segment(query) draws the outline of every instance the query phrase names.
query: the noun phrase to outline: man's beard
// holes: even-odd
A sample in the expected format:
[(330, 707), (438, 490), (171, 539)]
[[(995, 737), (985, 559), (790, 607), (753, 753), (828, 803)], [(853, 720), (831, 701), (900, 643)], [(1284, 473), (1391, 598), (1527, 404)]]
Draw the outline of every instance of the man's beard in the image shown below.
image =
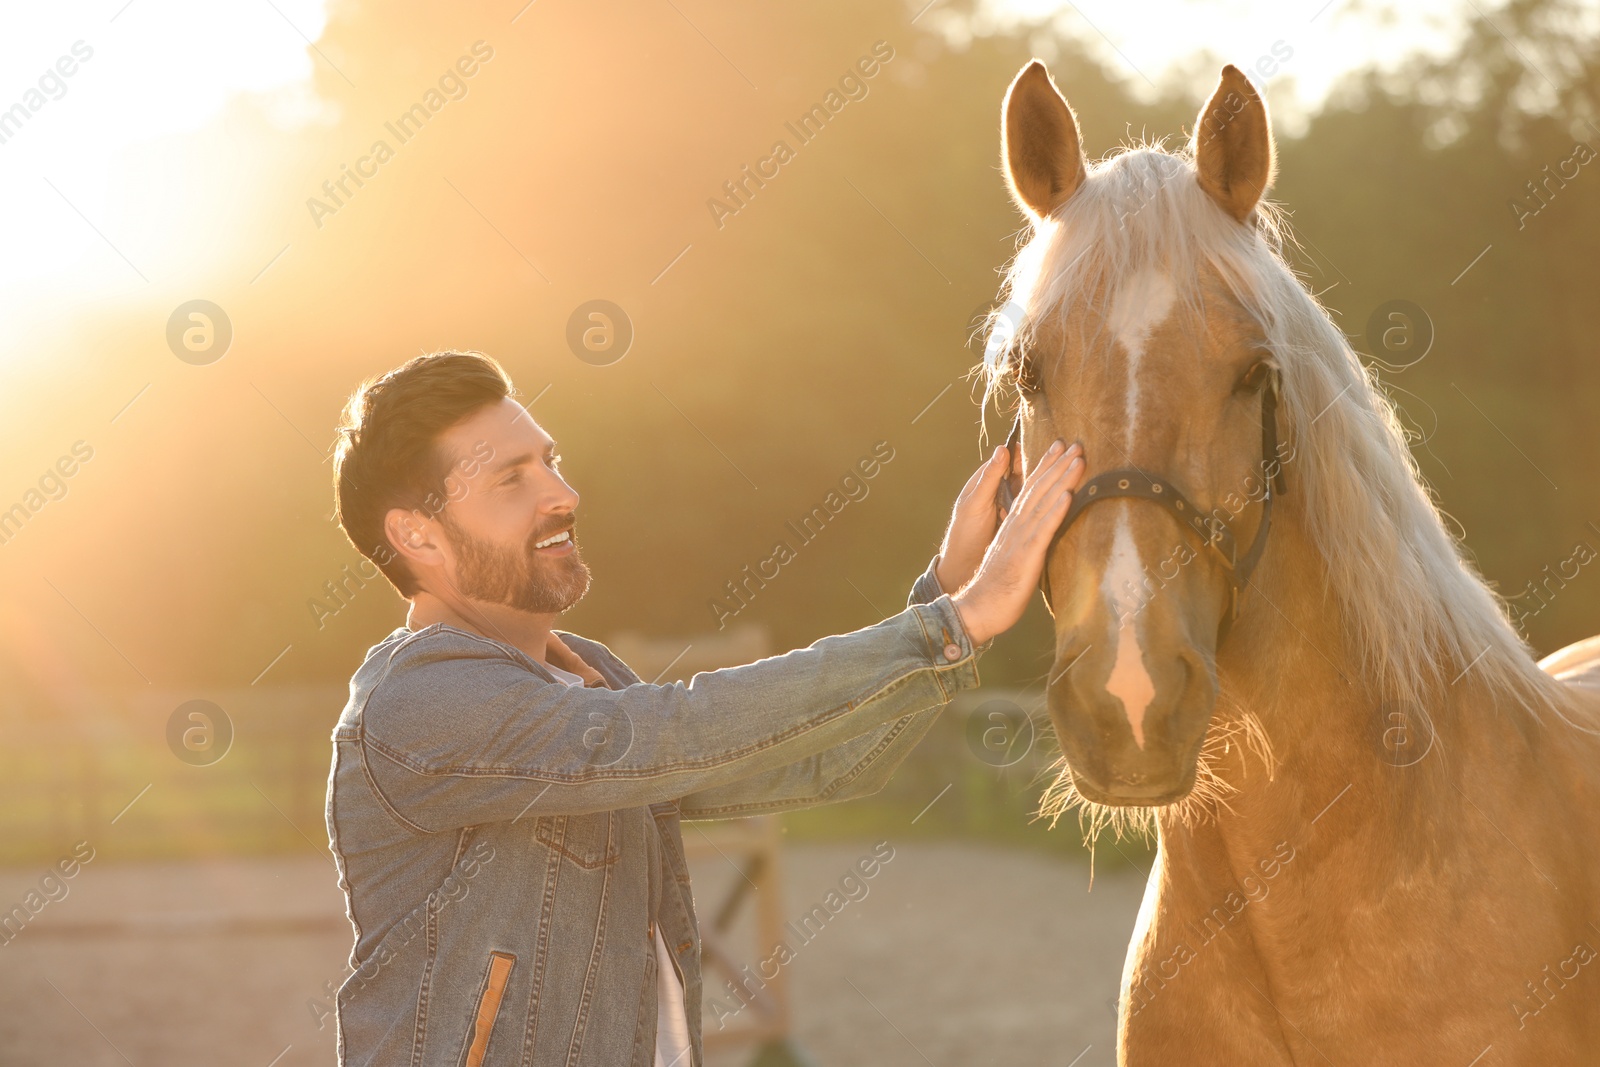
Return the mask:
[(559, 529), (535, 533), (520, 549), (509, 549), (474, 537), (455, 523), (446, 510), (440, 516), (457, 554), (457, 593), (472, 599), (511, 607), (528, 613), (551, 614), (563, 612), (581, 600), (589, 588), (590, 573), (574, 538), (571, 552), (564, 556), (538, 559), (533, 544), (556, 533)]

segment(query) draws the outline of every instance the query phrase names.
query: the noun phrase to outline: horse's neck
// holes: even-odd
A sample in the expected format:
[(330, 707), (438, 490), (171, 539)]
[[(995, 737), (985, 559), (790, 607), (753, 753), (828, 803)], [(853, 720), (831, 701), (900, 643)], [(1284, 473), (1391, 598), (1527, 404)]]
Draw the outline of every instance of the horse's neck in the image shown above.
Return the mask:
[(1520, 778), (1518, 764), (1537, 760), (1539, 741), (1524, 714), (1501, 707), (1470, 675), (1432, 695), (1423, 714), (1392, 700), (1356, 662), (1339, 607), (1326, 590), (1325, 574), (1308, 540), (1292, 519), (1273, 531), (1275, 562), (1261, 588), (1253, 593), (1228, 645), (1219, 651), (1220, 719), (1240, 708), (1256, 716), (1272, 748), (1272, 771), (1246, 746), (1233, 746), (1214, 769), (1235, 790), (1209, 818), (1163, 819), (1163, 845), (1169, 861), (1185, 868), (1182, 882), (1208, 901), (1258, 884), (1272, 890), (1262, 871), (1287, 854), (1310, 859), (1304, 867), (1338, 855), (1365, 857), (1370, 863), (1336, 871), (1337, 878), (1294, 878), (1277, 883), (1305, 894), (1325, 893), (1348, 900), (1383, 892), (1386, 883), (1429, 848), (1449, 847), (1461, 824), (1438, 815), (1463, 807), (1486, 782)]
[[(1125, 1003), (1132, 1020), (1155, 1000), (1151, 1033), (1219, 1033), (1230, 1024), (1246, 1043), (1253, 1018), (1302, 1046), (1300, 1062), (1323, 1062), (1310, 1034), (1346, 1034), (1369, 1044), (1354, 1055), (1362, 1062), (1386, 1061), (1404, 1027), (1372, 1045), (1400, 1017), (1440, 1021), (1440, 1027), (1393, 1062), (1435, 1060), (1443, 1047), (1453, 1062), (1467, 1063), (1478, 1049), (1522, 1033), (1520, 1023), (1537, 1014), (1547, 1049), (1521, 1047), (1515, 1062), (1555, 1062), (1574, 1047), (1593, 1010), (1589, 992), (1550, 1000), (1571, 971), (1600, 944), (1600, 870), (1588, 845), (1600, 831), (1600, 759), (1593, 739), (1553, 720), (1542, 723), (1464, 668), (1423, 698), (1436, 733), (1385, 746), (1386, 695), (1361, 669), (1311, 549), (1290, 520), (1274, 530), (1273, 559), (1218, 659), (1219, 721), (1245, 710), (1256, 715), (1276, 757), (1272, 777), (1248, 746), (1231, 745), (1210, 770), (1233, 788), (1212, 811), (1162, 812), (1159, 868), (1140, 912)], [(1263, 1057), (1229, 1056), (1227, 1062), (1264, 1062)]]

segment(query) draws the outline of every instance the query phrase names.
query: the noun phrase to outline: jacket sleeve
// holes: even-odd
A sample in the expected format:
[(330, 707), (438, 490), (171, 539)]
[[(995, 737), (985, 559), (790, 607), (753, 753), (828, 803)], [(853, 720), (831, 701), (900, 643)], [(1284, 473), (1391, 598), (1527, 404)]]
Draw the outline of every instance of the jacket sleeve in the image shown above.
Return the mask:
[[(947, 591), (943, 589), (936, 572), (939, 557), (936, 553), (925, 570), (914, 582), (907, 601), (908, 607), (917, 604), (928, 604), (945, 595)], [(980, 655), (992, 647), (994, 639), (992, 637), (974, 649)]]
[(915, 713), (945, 704), (957, 690), (978, 686), (976, 655), (950, 597), (941, 595), (880, 623), (752, 664), (697, 674), (688, 683), (634, 684), (619, 689), (570, 687), (544, 679), (501, 643), (448, 627), (422, 632), (393, 652), (387, 672), (371, 689), (361, 710), (362, 745), (372, 783), (392, 815), (420, 833), (531, 816), (588, 813), (667, 801), (785, 768)]
[(684, 820), (743, 817), (812, 806), (871, 795), (885, 787), (896, 769), (932, 726), (943, 708), (942, 704), (906, 716), (795, 763), (723, 786), (698, 791), (680, 799), (680, 814)]
[[(933, 726), (943, 705), (909, 714), (798, 762), (724, 786), (702, 790), (681, 799), (681, 814), (684, 819), (743, 817), (852, 799), (875, 793), (887, 785), (895, 770)], [(944, 595), (935, 573), (937, 554), (915, 581), (908, 597), (908, 607), (932, 603)], [(980, 654), (992, 641), (977, 649)]]

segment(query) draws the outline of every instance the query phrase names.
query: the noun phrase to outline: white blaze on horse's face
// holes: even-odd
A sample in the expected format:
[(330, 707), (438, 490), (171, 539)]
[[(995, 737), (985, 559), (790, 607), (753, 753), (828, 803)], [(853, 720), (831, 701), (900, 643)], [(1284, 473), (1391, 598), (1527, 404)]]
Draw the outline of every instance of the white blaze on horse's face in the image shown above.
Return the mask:
[[(1137, 746), (1144, 748), (1143, 716), (1155, 694), (1154, 685), (1145, 663), (1138, 635), (1138, 592), (1145, 571), (1125, 514), (1120, 519), (1105, 570), (1104, 597), (1113, 605), (1119, 621), (1112, 669), (1105, 684), (1107, 692), (1121, 703)], [(1144, 266), (1119, 286), (1107, 322), (1128, 366), (1124, 433), (1126, 450), (1133, 450), (1139, 421), (1140, 363), (1151, 335), (1171, 314), (1176, 294), (1168, 274), (1157, 269)]]
[(1108, 318), (1108, 324), (1125, 357), (1127, 365), (1127, 390), (1125, 448), (1132, 450), (1136, 439), (1139, 410), (1140, 367), (1146, 346), (1154, 332), (1171, 314), (1177, 293), (1167, 272), (1145, 265), (1119, 284)]
[(1114, 638), (1115, 650), (1110, 673), (1105, 683), (1106, 692), (1120, 702), (1137, 746), (1144, 749), (1143, 717), (1155, 695), (1154, 683), (1145, 664), (1143, 649), (1138, 636), (1137, 618), (1139, 613), (1138, 591), (1145, 571), (1132, 535), (1128, 515), (1119, 515), (1103, 583), (1103, 598), (1112, 605), (1118, 620)]
[[(1237, 388), (1249, 366), (1261, 360), (1261, 331), (1209, 262), (1179, 262), (1172, 250), (1198, 245), (1166, 238), (1196, 232), (1232, 234), (1247, 222), (1270, 178), (1273, 153), (1263, 104), (1242, 74), (1228, 67), (1219, 90), (1197, 122), (1193, 160), (1144, 148), (1087, 170), (1075, 119), (1041, 64), (1033, 63), (1012, 84), (1003, 109), (1004, 159), (1012, 194), (1038, 225), (1030, 303), (1031, 345), (1016, 367), (1023, 389), (1022, 444), (1026, 466), (1056, 437), (1083, 441), (1090, 478), (1109, 471), (1140, 472), (1163, 479), (1196, 508), (1209, 511), (1258, 466), (1262, 445), (1261, 401)], [(1053, 548), (1046, 580), (1057, 632), (1056, 661), (1048, 688), (1049, 710), (1077, 791), (1092, 802), (1154, 806), (1177, 801), (1191, 791), (1216, 696), (1215, 654), (1219, 623), (1231, 609), (1231, 573), (1213, 550), (1161, 503), (1120, 493), (1108, 482), (1106, 494), (1076, 517)], [(1254, 511), (1240, 523), (1246, 545), (1256, 522)]]

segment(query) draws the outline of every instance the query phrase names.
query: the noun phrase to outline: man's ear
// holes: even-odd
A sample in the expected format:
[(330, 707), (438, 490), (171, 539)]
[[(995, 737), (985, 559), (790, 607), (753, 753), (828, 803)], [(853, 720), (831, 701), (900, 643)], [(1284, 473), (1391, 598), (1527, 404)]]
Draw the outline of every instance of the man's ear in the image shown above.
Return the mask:
[(440, 543), (439, 524), (414, 510), (394, 507), (385, 514), (384, 531), (388, 546), (399, 557), (410, 563), (416, 563), (426, 567), (435, 567), (445, 562), (446, 556)]

